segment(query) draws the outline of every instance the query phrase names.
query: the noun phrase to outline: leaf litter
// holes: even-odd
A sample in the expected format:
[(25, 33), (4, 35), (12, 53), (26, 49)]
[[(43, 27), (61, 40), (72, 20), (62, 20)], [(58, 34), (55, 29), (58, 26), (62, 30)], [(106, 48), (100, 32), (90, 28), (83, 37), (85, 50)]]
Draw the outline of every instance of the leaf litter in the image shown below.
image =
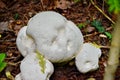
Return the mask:
[[(22, 0), (18, 1), (18, 0), (13, 1), (9, 0), (1, 0), (0, 3), (4, 4), (1, 6), (3, 7), (0, 6), (0, 47), (0, 53), (6, 53), (7, 56), (5, 60), (8, 64), (6, 68), (0, 73), (0, 80), (8, 80), (7, 76), (5, 75), (6, 71), (10, 72), (10, 75), (14, 77), (20, 72), (20, 62), (23, 58), (18, 50), (16, 46), (16, 39), (18, 31), (24, 26), (27, 25), (28, 20), (37, 13), (46, 10), (52, 10), (58, 12), (64, 16), (68, 19), (72, 21), (77, 25), (78, 24), (80, 24), (80, 28), (82, 26), (81, 30), (84, 36), (85, 42), (92, 42), (104, 47), (101, 48), (102, 52), (102, 55), (100, 59), (99, 64), (100, 66), (98, 70), (84, 74), (80, 73), (76, 68), (74, 64), (74, 60), (73, 60), (66, 64), (61, 66), (54, 64), (55, 68), (55, 72), (54, 73), (51, 77), (50, 80), (85, 80), (89, 79), (102, 80), (103, 78), (104, 70), (108, 56), (109, 48), (110, 44), (110, 40), (109, 39), (104, 37), (100, 37), (101, 32), (100, 34), (97, 29), (93, 29), (90, 23), (84, 24), (87, 21), (91, 22), (94, 20), (92, 19), (101, 20), (102, 26), (104, 27), (105, 31), (105, 35), (107, 35), (111, 38), (110, 34), (108, 34), (112, 32), (113, 28), (111, 28), (111, 22), (109, 21), (98, 11), (92, 5), (89, 0), (85, 0), (86, 3), (82, 0), (76, 3), (75, 4), (74, 0), (55, 0), (58, 2), (57, 3), (51, 0)], [(119, 80), (120, 78), (120, 65), (117, 70), (115, 80)], [(100, 0), (98, 0), (95, 4), (99, 3), (98, 5), (102, 7), (100, 8), (104, 7), (106, 12), (107, 8), (106, 6), (101, 6), (102, 4)], [(115, 16), (111, 15), (109, 16), (114, 19), (115, 19)], [(106, 33), (106, 31), (109, 32), (109, 33)], [(72, 66), (71, 64), (72, 62)]]

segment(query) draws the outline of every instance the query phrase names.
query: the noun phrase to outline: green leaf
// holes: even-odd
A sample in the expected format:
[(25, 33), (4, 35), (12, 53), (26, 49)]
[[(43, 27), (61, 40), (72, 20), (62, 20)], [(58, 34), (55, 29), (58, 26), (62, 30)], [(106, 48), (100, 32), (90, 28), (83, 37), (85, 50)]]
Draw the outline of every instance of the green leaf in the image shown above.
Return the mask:
[(78, 28), (82, 29), (83, 28), (91, 22), (88, 20), (87, 21), (77, 24)]
[(2, 70), (6, 67), (7, 63), (5, 62), (1, 62), (0, 65), (0, 72), (2, 72)]
[(39, 65), (41, 66), (41, 70), (44, 74), (45, 70), (45, 66), (46, 62), (44, 57), (37, 49), (36, 51), (37, 57), (39, 60)]
[(86, 24), (84, 23), (80, 23), (76, 26), (78, 26), (78, 28), (83, 29), (81, 28), (85, 27)]
[(108, 0), (108, 3), (110, 7), (109, 6), (109, 11), (112, 12), (116, 13), (117, 15), (120, 11), (120, 0)]
[(105, 35), (110, 39), (112, 39), (112, 37), (111, 33), (107, 32), (104, 32)]
[(74, 0), (75, 4), (76, 3), (80, 1), (82, 0)]
[(106, 32), (104, 27), (102, 26), (101, 22), (97, 20), (93, 20), (91, 23), (91, 25), (97, 29), (99, 31), (97, 32), (104, 33), (110, 40), (112, 37), (112, 35), (108, 32)]
[(0, 64), (3, 62), (6, 56), (5, 53), (0, 53)]
[(100, 21), (96, 20), (93, 20), (93, 22), (91, 22), (91, 25), (97, 29), (99, 33), (100, 32), (102, 33), (105, 32), (105, 30)]
[(6, 67), (7, 63), (5, 62), (3, 62), (6, 56), (5, 53), (0, 53), (0, 72)]
[(14, 18), (16, 21), (19, 17), (19, 14), (17, 12), (14, 16)]

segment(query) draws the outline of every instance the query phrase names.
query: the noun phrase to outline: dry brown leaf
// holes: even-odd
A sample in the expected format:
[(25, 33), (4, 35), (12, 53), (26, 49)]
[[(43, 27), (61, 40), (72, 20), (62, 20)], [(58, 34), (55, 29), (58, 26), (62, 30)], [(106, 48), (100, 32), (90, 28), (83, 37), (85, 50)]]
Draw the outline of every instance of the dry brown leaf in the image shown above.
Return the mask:
[(55, 7), (53, 8), (65, 9), (70, 8), (71, 4), (69, 1), (65, 0), (56, 0), (55, 3)]
[(0, 31), (4, 31), (4, 30), (8, 31), (9, 30), (8, 26), (8, 22), (0, 22)]
[(95, 29), (95, 28), (90, 26), (89, 25), (86, 29), (87, 32), (90, 33), (96, 30)]
[(7, 6), (0, 0), (0, 8), (5, 8)]

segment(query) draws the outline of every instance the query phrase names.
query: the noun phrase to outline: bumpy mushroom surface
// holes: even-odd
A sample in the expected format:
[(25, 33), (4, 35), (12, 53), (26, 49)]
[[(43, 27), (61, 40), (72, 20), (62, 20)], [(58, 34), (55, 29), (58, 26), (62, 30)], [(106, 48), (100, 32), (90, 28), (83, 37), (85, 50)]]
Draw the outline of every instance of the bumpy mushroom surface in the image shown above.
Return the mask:
[(40, 61), (37, 57), (36, 53), (31, 53), (33, 54), (28, 54), (21, 63), (20, 67), (21, 73), (16, 76), (15, 80), (49, 80), (50, 77), (53, 73), (54, 69), (52, 63), (46, 59), (45, 60), (45, 64), (44, 73), (42, 70), (43, 65), (42, 67), (40, 63), (39, 65), (40, 62), (38, 61)]
[(25, 26), (21, 28), (18, 34), (16, 41), (17, 47), (18, 49), (24, 57), (29, 53), (33, 52), (35, 49), (35, 44), (33, 40), (32, 41), (32, 37), (31, 39), (27, 34), (26, 36), (26, 32), (27, 26)]
[(79, 71), (83, 73), (87, 73), (87, 72), (95, 70), (100, 66), (98, 64), (99, 60), (100, 55), (101, 57), (101, 52), (100, 48), (99, 48), (95, 46), (91, 43), (87, 43), (83, 44), (83, 45), (78, 55), (76, 56), (75, 61), (76, 66)]
[[(16, 76), (15, 80), (49, 80), (49, 78), (52, 74), (54, 69), (53, 70), (53, 65), (50, 63), (52, 62), (57, 63), (71, 60), (72, 59), (77, 55), (81, 47), (82, 44), (83, 46), (83, 37), (81, 32), (76, 26), (74, 23), (68, 20), (64, 17), (58, 13), (51, 11), (44, 11), (46, 12), (41, 12), (37, 14), (32, 18), (29, 20), (28, 25), (24, 27), (19, 31), (16, 42), (17, 44), (17, 46), (22, 55), (25, 57), (21, 63), (20, 67), (21, 73), (20, 73)], [(43, 66), (42, 61), (41, 61), (37, 58), (36, 57), (36, 50), (41, 53), (39, 54), (45, 57), (45, 63), (46, 63), (44, 68), (43, 70)], [(48, 61), (49, 59), (51, 62)], [(42, 71), (44, 70), (44, 72)]]
[(42, 55), (43, 55), (49, 60), (52, 62), (56, 62), (55, 63), (67, 61), (73, 59), (78, 52), (80, 48), (83, 43), (83, 37), (81, 32), (76, 26), (73, 22), (69, 21), (64, 17), (58, 13), (51, 11), (47, 11), (45, 12), (41, 12), (37, 14), (32, 18), (30, 20), (28, 24), (27, 33), (27, 35), (31, 36), (33, 39), (35, 43), (36, 49), (40, 51)]

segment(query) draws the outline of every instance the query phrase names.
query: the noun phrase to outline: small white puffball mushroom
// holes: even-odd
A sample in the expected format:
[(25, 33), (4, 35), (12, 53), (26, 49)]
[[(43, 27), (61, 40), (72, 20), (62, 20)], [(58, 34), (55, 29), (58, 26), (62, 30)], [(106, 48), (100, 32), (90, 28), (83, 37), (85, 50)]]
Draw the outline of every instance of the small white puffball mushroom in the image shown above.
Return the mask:
[(78, 70), (82, 73), (86, 73), (90, 71), (96, 70), (99, 66), (98, 64), (99, 60), (99, 58), (101, 55), (101, 51), (99, 47), (97, 46), (95, 46), (95, 44), (90, 43), (87, 43), (83, 44), (83, 45), (78, 55), (76, 56), (75, 61), (76, 66)]
[(73, 22), (69, 21), (63, 16), (58, 13), (51, 11), (44, 11), (46, 12), (41, 12), (37, 14), (32, 18), (31, 18), (29, 22), (28, 21), (27, 35), (31, 36), (33, 38), (36, 45), (36, 49), (41, 52), (41, 54), (45, 56), (45, 58), (46, 58), (52, 62), (57, 63), (66, 61), (70, 60), (74, 58), (78, 52), (80, 48), (83, 43), (83, 37), (81, 32)]
[(29, 53), (33, 52), (35, 48), (35, 45), (33, 39), (32, 41), (32, 37), (31, 39), (27, 34), (26, 36), (26, 32), (27, 26), (23, 26), (25, 27), (22, 27), (18, 33), (18, 35), (16, 41), (17, 47), (18, 49), (24, 57)]
[[(50, 76), (52, 75), (54, 70), (53, 65), (51, 62), (44, 58), (45, 62), (45, 65), (42, 65), (39, 63), (43, 62), (39, 60), (38, 55), (35, 54), (37, 53), (31, 53), (33, 54), (28, 54), (23, 60), (21, 63), (20, 67), (20, 71), (21, 71), (15, 78), (15, 80), (49, 80)], [(44, 68), (44, 72), (43, 70)]]

